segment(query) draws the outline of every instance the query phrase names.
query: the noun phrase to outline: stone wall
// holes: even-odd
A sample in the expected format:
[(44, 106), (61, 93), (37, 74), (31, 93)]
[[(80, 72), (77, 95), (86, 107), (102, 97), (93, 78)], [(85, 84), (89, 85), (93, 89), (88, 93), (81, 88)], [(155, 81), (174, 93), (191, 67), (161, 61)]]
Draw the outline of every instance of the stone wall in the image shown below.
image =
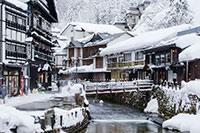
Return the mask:
[(102, 100), (108, 101), (114, 103), (116, 103), (126, 105), (133, 106), (133, 107), (138, 109), (142, 111), (143, 111), (145, 107), (146, 107), (148, 102), (150, 99), (150, 92), (141, 92), (137, 91), (139, 92), (130, 92), (118, 93), (102, 94), (93, 95), (93, 97), (95, 97)]

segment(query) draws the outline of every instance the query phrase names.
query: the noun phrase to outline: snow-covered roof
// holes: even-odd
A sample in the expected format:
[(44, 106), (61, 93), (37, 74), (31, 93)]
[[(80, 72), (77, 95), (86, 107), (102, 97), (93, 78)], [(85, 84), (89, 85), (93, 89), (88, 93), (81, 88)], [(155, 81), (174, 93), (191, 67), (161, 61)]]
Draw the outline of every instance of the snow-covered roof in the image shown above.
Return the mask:
[(63, 71), (64, 70), (60, 70), (59, 73), (62, 74), (60, 73), (64, 74), (68, 74), (78, 72), (76, 73), (81, 73), (96, 72), (107, 72), (106, 68), (102, 68), (94, 69), (94, 65), (92, 64), (90, 65), (81, 66), (77, 67), (73, 67)]
[(113, 25), (100, 24), (86, 23), (74, 22), (69, 23), (61, 32), (61, 36), (63, 34), (70, 24), (71, 25), (76, 29), (79, 30), (84, 30), (88, 32), (97, 33), (105, 33), (114, 34), (123, 32), (122, 30), (118, 28)]
[(65, 41), (61, 40), (57, 39), (59, 40), (56, 40), (59, 46), (59, 47), (52, 48), (55, 50), (55, 54), (57, 55), (61, 55), (66, 54), (66, 51), (64, 49), (69, 46), (69, 41)]
[(5, 0), (8, 2), (13, 4), (17, 7), (22, 9), (23, 10), (27, 10), (28, 9), (28, 5), (24, 3), (28, 1), (29, 0)]
[(150, 49), (158, 48), (163, 46), (167, 46), (173, 44), (177, 47), (181, 48), (182, 49), (183, 49), (189, 46), (200, 42), (200, 36), (195, 33), (191, 33), (193, 34), (187, 34), (182, 36), (178, 36), (166, 41), (163, 41), (158, 44), (155, 45), (148, 48), (147, 50)]
[(187, 61), (191, 61), (196, 59), (200, 59), (200, 41), (199, 43), (192, 45), (184, 50), (179, 54), (179, 61), (184, 61), (182, 62)]
[(174, 38), (177, 34), (179, 32), (190, 28), (190, 25), (179, 25), (181, 26), (176, 26), (168, 28), (162, 29), (155, 31), (154, 31), (143, 33), (140, 34), (135, 37), (129, 39), (121, 42), (114, 45), (109, 46), (103, 50), (101, 51), (101, 55), (106, 55), (110, 54), (117, 53), (134, 50), (145, 48), (152, 46), (161, 42), (161, 41), (165, 41)]

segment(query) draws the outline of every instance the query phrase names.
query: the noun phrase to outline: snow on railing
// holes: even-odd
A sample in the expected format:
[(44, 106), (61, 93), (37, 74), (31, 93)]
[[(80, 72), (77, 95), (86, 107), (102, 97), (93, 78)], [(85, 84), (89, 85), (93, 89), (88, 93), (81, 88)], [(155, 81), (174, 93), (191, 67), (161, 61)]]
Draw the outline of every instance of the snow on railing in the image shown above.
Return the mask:
[(85, 82), (81, 83), (85, 86), (85, 89), (87, 94), (91, 93), (89, 94), (98, 93), (109, 93), (118, 92), (135, 91), (150, 91), (152, 89), (153, 81), (149, 80), (136, 80), (134, 81), (117, 82)]

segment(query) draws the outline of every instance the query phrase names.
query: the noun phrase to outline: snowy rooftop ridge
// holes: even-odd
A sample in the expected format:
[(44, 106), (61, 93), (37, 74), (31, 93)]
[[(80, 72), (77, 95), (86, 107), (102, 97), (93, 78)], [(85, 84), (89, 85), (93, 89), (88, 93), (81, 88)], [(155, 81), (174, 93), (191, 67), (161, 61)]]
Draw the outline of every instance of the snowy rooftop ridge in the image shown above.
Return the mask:
[(166, 41), (175, 37), (176, 37), (177, 33), (181, 31), (186, 30), (190, 28), (190, 25), (183, 24), (185, 25), (181, 25), (168, 28), (162, 29), (156, 31), (152, 31), (144, 33), (141, 33), (137, 35), (137, 36), (124, 41), (108, 47), (102, 50), (100, 54), (102, 55), (106, 55), (110, 54), (123, 52), (127, 51), (136, 50), (144, 48), (147, 48), (151, 46), (156, 45), (161, 42), (164, 41)]
[(22, 9), (23, 10), (27, 10), (28, 9), (28, 5), (24, 3), (28, 1), (29, 0), (5, 0), (8, 2), (15, 5), (17, 7)]
[(199, 43), (192, 45), (184, 50), (179, 54), (179, 61), (184, 61), (182, 62), (187, 61), (191, 61), (196, 59), (200, 59), (200, 51), (199, 53), (200, 49), (200, 41)]
[(125, 32), (113, 25), (100, 24), (86, 23), (76, 22), (72, 22), (68, 24), (67, 25), (60, 33), (62, 36), (62, 34), (66, 29), (69, 25), (73, 25), (77, 30), (84, 30), (88, 32), (99, 33), (104, 33), (115, 34)]

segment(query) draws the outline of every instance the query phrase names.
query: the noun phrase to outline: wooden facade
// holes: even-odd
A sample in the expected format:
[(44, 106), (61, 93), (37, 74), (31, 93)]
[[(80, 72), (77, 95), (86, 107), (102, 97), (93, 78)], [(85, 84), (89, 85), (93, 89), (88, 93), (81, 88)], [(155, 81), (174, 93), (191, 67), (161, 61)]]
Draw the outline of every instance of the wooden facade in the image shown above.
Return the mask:
[(25, 42), (26, 36), (27, 11), (24, 7), (20, 7), (11, 1), (10, 2), (5, 0), (0, 0), (0, 63), (0, 86), (5, 86), (7, 93), (6, 91), (7, 96), (15, 96), (19, 94), (21, 92), (25, 92), (25, 82), (24, 77), (26, 74), (24, 65), (27, 59), (27, 53), (26, 55), (27, 45)]
[[(28, 2), (28, 11), (29, 21), (28, 37), (32, 37), (33, 39), (31, 43), (31, 50), (33, 53), (33, 57), (31, 57), (30, 64), (31, 64), (30, 69), (30, 73), (31, 81), (30, 85), (31, 89), (39, 87), (38, 86), (38, 84), (40, 84), (45, 87), (51, 86), (51, 82), (53, 79), (53, 73), (54, 63), (53, 58), (52, 47), (56, 46), (51, 42), (52, 38), (51, 27), (52, 23), (54, 23), (58, 22), (57, 14), (56, 14), (54, 1), (46, 1), (45, 3), (41, 0), (37, 0), (39, 1), (32, 1)], [(48, 64), (48, 68), (45, 68), (45, 64)], [(38, 71), (38, 74), (36, 75), (35, 76), (35, 72)]]

